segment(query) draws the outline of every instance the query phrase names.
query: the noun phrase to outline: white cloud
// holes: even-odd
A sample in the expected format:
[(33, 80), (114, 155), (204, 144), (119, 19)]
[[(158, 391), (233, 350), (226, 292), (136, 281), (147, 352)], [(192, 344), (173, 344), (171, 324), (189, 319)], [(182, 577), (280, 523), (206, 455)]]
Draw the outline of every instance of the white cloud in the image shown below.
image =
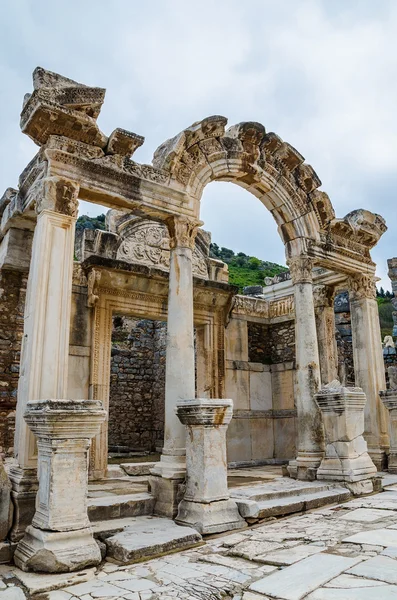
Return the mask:
[[(0, 179), (4, 187), (16, 184), (18, 175), (34, 150), (31, 143), (23, 140), (17, 126), (23, 94), (31, 88), (30, 72), (39, 64), (89, 84), (107, 87), (107, 97), (99, 122), (106, 134), (119, 125), (146, 136), (146, 142), (136, 155), (137, 160), (149, 162), (156, 147), (163, 141), (198, 119), (211, 114), (223, 114), (229, 117), (230, 124), (244, 120), (258, 120), (298, 148), (317, 171), (340, 217), (355, 208), (364, 207), (383, 214), (392, 228), (396, 220), (394, 192), (397, 182), (397, 120), (394, 113), (397, 100), (397, 81), (395, 77), (397, 62), (397, 4), (392, 0), (367, 1), (363, 0), (287, 0), (277, 3), (272, 0), (200, 0), (152, 0), (146, 3), (117, 0), (112, 4), (95, 0), (70, 0), (65, 4), (44, 1), (21, 0), (3, 9), (2, 51), (0, 55), (0, 91), (3, 159), (0, 165)], [(275, 226), (261, 205), (239, 188), (212, 184), (205, 192), (202, 209), (207, 226), (219, 243), (271, 260), (284, 253)], [(392, 230), (384, 236), (373, 255), (380, 263), (380, 273), (385, 276), (386, 258), (397, 253)], [(384, 287), (390, 288), (388, 280), (382, 280)]]

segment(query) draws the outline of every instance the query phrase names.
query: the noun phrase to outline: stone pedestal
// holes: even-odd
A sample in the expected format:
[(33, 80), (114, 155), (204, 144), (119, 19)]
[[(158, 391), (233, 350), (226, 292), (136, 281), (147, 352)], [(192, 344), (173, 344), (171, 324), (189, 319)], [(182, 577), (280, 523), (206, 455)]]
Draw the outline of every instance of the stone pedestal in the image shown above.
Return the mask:
[(321, 389), (314, 397), (322, 413), (325, 431), (326, 444), (325, 455), (317, 472), (317, 480), (327, 480), (342, 481), (354, 494), (369, 493), (373, 491), (372, 479), (376, 475), (377, 471), (367, 451), (367, 444), (363, 437), (364, 427), (364, 409), (366, 401), (365, 395), (361, 388), (350, 388), (342, 387), (339, 381), (334, 381)]
[(227, 482), (226, 431), (232, 417), (233, 407), (233, 401), (228, 399), (223, 400), (199, 398), (177, 403), (176, 413), (181, 421), (186, 427), (186, 450), (187, 478), (185, 495), (179, 506), (176, 522), (180, 524), (192, 526), (203, 534), (207, 534), (240, 528), (245, 525), (245, 521), (239, 514), (236, 503), (229, 498)]
[(373, 276), (359, 274), (349, 279), (349, 296), (350, 300), (353, 346), (353, 354), (356, 385), (363, 389), (367, 400), (365, 408), (365, 425), (364, 436), (368, 444), (368, 451), (378, 470), (384, 469), (387, 462), (387, 453), (389, 449), (388, 420), (387, 412), (379, 397), (379, 392), (386, 389), (385, 370), (382, 349), (378, 309)]
[(397, 389), (388, 389), (390, 390), (380, 391), (380, 397), (384, 406), (389, 410), (390, 426), (389, 430), (390, 434), (390, 451), (388, 463), (388, 471), (391, 473), (397, 473)]
[(195, 366), (194, 343), (193, 305), (192, 250), (193, 252), (198, 226), (202, 223), (184, 217), (170, 217), (167, 223), (170, 235), (170, 260), (167, 329), (165, 399), (164, 445), (160, 462), (151, 470), (150, 486), (156, 500), (154, 511), (156, 515), (174, 518), (176, 514), (181, 486), (185, 480), (186, 466), (185, 430), (175, 413), (176, 403), (195, 396)]
[(31, 525), (27, 527), (24, 537), (18, 545), (14, 558), (16, 565), (23, 570), (43, 571), (51, 573), (74, 571), (100, 562), (101, 558), (99, 548), (92, 536), (87, 513), (88, 455), (91, 439), (98, 431), (106, 415), (100, 402), (89, 400), (39, 400), (29, 402), (24, 417), (30, 428), (37, 437), (39, 489), (36, 498), (36, 511)]
[(316, 471), (319, 466), (324, 455), (324, 430), (319, 409), (314, 399), (314, 395), (320, 389), (320, 375), (319, 356), (314, 305), (312, 279), (313, 260), (304, 256), (289, 258), (288, 263), (294, 285), (295, 311), (296, 365), (295, 378), (295, 396), (297, 411), (297, 459), (291, 462), (288, 469), (291, 476), (300, 479), (315, 479)]

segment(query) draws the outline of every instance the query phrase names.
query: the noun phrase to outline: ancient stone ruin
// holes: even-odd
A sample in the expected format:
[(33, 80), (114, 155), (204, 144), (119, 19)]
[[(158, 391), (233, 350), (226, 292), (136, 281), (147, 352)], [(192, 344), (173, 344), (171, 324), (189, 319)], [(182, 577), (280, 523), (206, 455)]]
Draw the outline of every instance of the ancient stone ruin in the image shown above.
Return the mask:
[[(308, 508), (373, 490), (377, 469), (386, 468), (390, 445), (388, 412), (378, 395), (386, 386), (375, 291), (375, 265), (369, 254), (387, 228), (382, 217), (361, 208), (338, 218), (317, 174), (296, 149), (259, 123), (245, 122), (227, 127), (227, 118), (215, 115), (193, 124), (157, 148), (150, 166), (133, 161), (133, 154), (145, 138), (120, 128), (105, 136), (96, 123), (106, 92), (38, 68), (33, 73), (33, 93), (25, 95), (20, 127), (40, 148), (21, 174), (17, 189), (8, 188), (0, 201), (0, 351), (0, 444), (4, 461), (0, 473), (0, 562), (14, 560), (21, 569), (52, 572), (73, 571), (98, 563), (105, 554), (124, 563), (150, 555), (150, 547), (162, 552), (200, 543), (201, 535), (243, 527), (263, 518), (301, 510), (303, 502), (285, 500), (294, 490)], [(228, 281), (227, 265), (210, 256), (210, 234), (201, 228), (200, 201), (205, 186), (214, 180), (233, 182), (255, 195), (274, 216), (291, 275), (268, 281), (254, 294), (239, 295)], [(350, 303), (352, 359), (349, 369), (335, 334), (334, 297), (346, 289)], [(107, 206), (106, 229), (74, 233), (80, 200)], [(284, 480), (280, 475), (269, 497), (264, 481), (249, 472), (256, 486), (241, 487), (242, 468), (284, 465)], [(163, 517), (146, 529), (139, 522), (140, 515)], [(150, 461), (125, 460), (137, 453)], [(150, 541), (160, 531), (162, 543)]]

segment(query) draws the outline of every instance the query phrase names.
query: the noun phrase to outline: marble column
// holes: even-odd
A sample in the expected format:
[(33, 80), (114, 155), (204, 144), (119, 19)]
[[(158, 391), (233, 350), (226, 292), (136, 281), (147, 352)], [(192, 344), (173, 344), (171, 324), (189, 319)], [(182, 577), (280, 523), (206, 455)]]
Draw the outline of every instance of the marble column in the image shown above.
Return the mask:
[(321, 385), (317, 336), (313, 294), (312, 275), (313, 261), (308, 256), (291, 257), (288, 262), (294, 287), (295, 309), (295, 339), (296, 359), (295, 382), (295, 399), (297, 411), (297, 455), (296, 460), (291, 462), (288, 468), (291, 476), (300, 479), (314, 479), (318, 468), (324, 455), (324, 430), (320, 411), (314, 397), (319, 390)]
[(180, 524), (195, 527), (201, 534), (208, 534), (232, 530), (245, 526), (245, 521), (239, 514), (236, 502), (229, 498), (227, 479), (226, 431), (232, 417), (233, 409), (233, 401), (229, 399), (216, 399), (198, 398), (191, 401), (187, 400), (177, 403), (176, 413), (180, 420), (186, 427), (187, 432), (186, 443), (187, 481), (184, 497), (179, 506), (176, 522)]
[(175, 413), (177, 402), (195, 397), (195, 366), (194, 343), (192, 255), (198, 228), (202, 222), (184, 217), (172, 216), (167, 221), (170, 237), (170, 260), (167, 329), (166, 355), (164, 444), (161, 459), (153, 470), (150, 482), (151, 490), (156, 499), (155, 514), (171, 517), (176, 515), (178, 503), (181, 498), (179, 492), (186, 473), (186, 439), (185, 429)]
[(338, 364), (337, 349), (335, 333), (335, 322), (334, 303), (335, 291), (332, 286), (322, 285), (315, 285), (313, 288), (315, 313), (319, 358), (321, 381), (322, 385), (325, 385), (336, 379), (338, 375)]
[(383, 358), (380, 328), (375, 286), (373, 276), (369, 275), (358, 274), (348, 280), (353, 346), (353, 356), (356, 385), (363, 389), (367, 399), (365, 407), (365, 425), (364, 436), (368, 445), (368, 451), (378, 471), (385, 467), (387, 453), (389, 448), (388, 419), (387, 411), (380, 400), (379, 392), (386, 389), (385, 372)]
[(34, 512), (34, 500), (38, 486), (37, 477), (37, 448), (34, 438), (23, 417), (28, 401), (45, 398), (65, 398), (67, 393), (70, 313), (75, 225), (77, 216), (79, 187), (75, 182), (56, 177), (42, 179), (35, 189), (37, 222), (33, 238), (32, 255), (26, 296), (17, 407), (15, 439), (15, 455), (18, 465), (11, 468), (10, 477), (13, 488), (12, 493), (15, 507), (14, 522), (10, 537), (14, 540), (20, 539), (27, 525), (31, 522)]
[(98, 433), (101, 424), (107, 416), (100, 401), (90, 400), (56, 400), (37, 400), (28, 402), (24, 418), (38, 440), (38, 469), (39, 487), (36, 499), (36, 511), (31, 525), (27, 527), (23, 539), (19, 542), (14, 557), (15, 564), (24, 571), (31, 570), (52, 573), (73, 571), (101, 563), (101, 554), (99, 548), (93, 537), (87, 512), (88, 470), (88, 454), (91, 438)]

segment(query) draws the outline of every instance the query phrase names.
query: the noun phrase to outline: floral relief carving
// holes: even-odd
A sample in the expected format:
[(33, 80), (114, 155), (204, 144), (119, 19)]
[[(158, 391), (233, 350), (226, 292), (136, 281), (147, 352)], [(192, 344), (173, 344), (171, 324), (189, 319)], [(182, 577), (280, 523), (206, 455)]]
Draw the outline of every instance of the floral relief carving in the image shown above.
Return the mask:
[(44, 210), (48, 210), (60, 213), (77, 219), (78, 209), (78, 201), (79, 185), (72, 181), (56, 177), (43, 178), (37, 185), (36, 194), (36, 209), (37, 215)]
[(311, 258), (304, 256), (301, 256), (292, 258), (287, 261), (291, 275), (291, 278), (294, 284), (303, 283), (312, 283), (313, 278), (312, 277), (313, 261)]
[[(130, 262), (142, 263), (148, 266), (153, 266), (161, 269), (168, 270), (170, 265), (170, 238), (167, 227), (164, 223), (157, 223), (150, 221), (145, 221), (133, 225), (125, 235), (125, 238), (118, 249), (117, 256), (118, 259)], [(194, 275), (203, 278), (208, 278), (208, 268), (206, 258), (194, 244), (193, 250), (192, 263), (192, 270)], [(197, 231), (197, 226), (195, 232), (191, 232), (186, 225), (186, 229), (180, 228), (178, 234), (180, 235), (179, 239), (182, 243), (187, 243), (185, 237), (190, 235), (195, 239)]]
[(348, 282), (349, 290), (349, 296), (351, 300), (359, 300), (363, 298), (372, 299), (376, 299), (376, 288), (373, 276), (369, 275), (362, 274), (358, 274), (349, 278)]

